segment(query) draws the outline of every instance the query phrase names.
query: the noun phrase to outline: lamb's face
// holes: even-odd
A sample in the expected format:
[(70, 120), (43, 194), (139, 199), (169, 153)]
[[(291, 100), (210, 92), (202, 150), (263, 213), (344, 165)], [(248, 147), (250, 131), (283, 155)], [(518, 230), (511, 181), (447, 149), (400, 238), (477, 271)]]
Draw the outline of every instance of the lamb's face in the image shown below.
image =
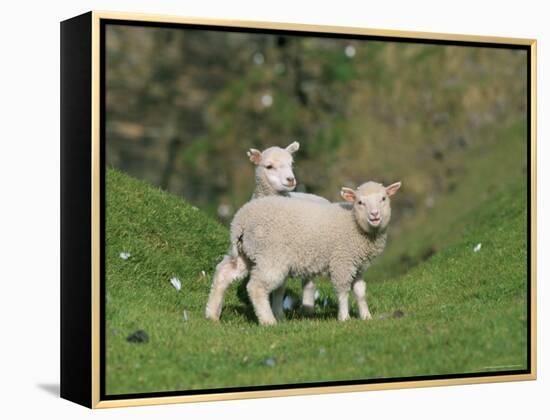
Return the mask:
[(293, 190), (296, 186), (296, 180), (293, 171), (293, 159), (292, 154), (299, 149), (299, 143), (295, 142), (284, 149), (279, 147), (271, 147), (261, 152), (255, 149), (250, 149), (247, 154), (252, 162), (257, 166), (256, 170), (258, 174), (268, 182), (275, 191), (280, 192), (288, 192)]
[(347, 201), (353, 203), (353, 211), (356, 219), (361, 228), (368, 233), (372, 233), (378, 231), (384, 231), (387, 227), (390, 221), (391, 217), (390, 197), (395, 194), (401, 185), (400, 181), (387, 187), (375, 182), (367, 182), (358, 187), (355, 191), (348, 188), (342, 188), (341, 196)]

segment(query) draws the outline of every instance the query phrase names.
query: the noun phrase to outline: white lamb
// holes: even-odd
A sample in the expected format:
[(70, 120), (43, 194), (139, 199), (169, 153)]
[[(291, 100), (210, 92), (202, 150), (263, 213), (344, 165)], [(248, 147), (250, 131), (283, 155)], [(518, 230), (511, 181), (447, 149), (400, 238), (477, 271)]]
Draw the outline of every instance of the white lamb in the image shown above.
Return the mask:
[(247, 290), (260, 324), (276, 324), (276, 319), (269, 305), (269, 294), (274, 290), (284, 286), (288, 275), (309, 276), (328, 273), (338, 296), (338, 320), (349, 319), (348, 296), (352, 288), (357, 300), (360, 319), (371, 319), (365, 296), (365, 284), (360, 275), (383, 250), (386, 243), (387, 229), (391, 216), (390, 199), (402, 185), (398, 182), (386, 187), (374, 182), (367, 182), (355, 190), (343, 187), (341, 193), (344, 200), (353, 204), (325, 205), (305, 200), (295, 200), (274, 196), (253, 200), (241, 208), (234, 217), (231, 227), (231, 237), (232, 249), (223, 275), (215, 277), (207, 304), (206, 317), (215, 320), (219, 319), (225, 291), (232, 281), (244, 278), (250, 270), (250, 279)]
[[(293, 154), (299, 150), (300, 144), (295, 141), (289, 145), (284, 149), (276, 146), (267, 148), (263, 151), (251, 148), (247, 153), (250, 161), (256, 165), (255, 173), (256, 185), (252, 198), (260, 198), (268, 196), (284, 196), (292, 198), (303, 199), (326, 204), (330, 204), (330, 201), (322, 197), (308, 193), (292, 192), (296, 185), (296, 179), (293, 172)], [(315, 294), (316, 289), (312, 278), (304, 278), (302, 282), (303, 288), (302, 305), (303, 311), (307, 314), (312, 314), (314, 310)], [(279, 319), (284, 318), (283, 303), (285, 288), (273, 290), (272, 299), (272, 303), (273, 309)], [(223, 269), (224, 260), (221, 267), (216, 270)]]
[(250, 161), (256, 165), (255, 175), (256, 181), (256, 186), (252, 198), (259, 198), (277, 195), (310, 200), (316, 202), (328, 204), (330, 201), (322, 197), (308, 193), (292, 192), (296, 186), (296, 180), (293, 171), (293, 154), (299, 150), (300, 144), (295, 141), (284, 149), (276, 146), (267, 148), (263, 151), (251, 148), (247, 153)]

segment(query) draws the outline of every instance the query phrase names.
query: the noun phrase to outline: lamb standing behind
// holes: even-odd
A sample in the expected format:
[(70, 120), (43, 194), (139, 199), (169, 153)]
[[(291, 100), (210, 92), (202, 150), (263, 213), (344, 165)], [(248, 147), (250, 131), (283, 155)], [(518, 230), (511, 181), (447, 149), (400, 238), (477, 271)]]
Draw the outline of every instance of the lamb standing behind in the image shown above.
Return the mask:
[(293, 161), (292, 155), (299, 150), (300, 146), (298, 142), (293, 142), (284, 149), (276, 146), (267, 148), (263, 151), (251, 148), (247, 153), (250, 161), (256, 165), (255, 173), (256, 185), (252, 198), (259, 198), (276, 195), (309, 200), (321, 203), (330, 204), (330, 201), (322, 197), (312, 194), (297, 192), (292, 192), (296, 185), (296, 180), (292, 169)]
[[(270, 147), (262, 151), (251, 148), (247, 153), (250, 161), (256, 165), (255, 174), (256, 184), (252, 199), (260, 198), (268, 196), (282, 196), (313, 201), (318, 203), (331, 204), (325, 198), (311, 194), (292, 192), (296, 185), (296, 179), (293, 172), (293, 154), (298, 151), (300, 146), (298, 142), (293, 142), (284, 149), (276, 146)], [(315, 286), (312, 278), (304, 278), (302, 282), (303, 287), (302, 308), (306, 314), (314, 313), (315, 291)], [(285, 288), (273, 290), (272, 297), (272, 306), (277, 318), (284, 319), (283, 303)], [(226, 256), (216, 268), (215, 277), (227, 273), (230, 258)]]
[[(278, 196), (291, 197), (291, 192), (296, 186), (296, 179), (293, 172), (293, 155), (299, 148), (299, 142), (293, 142), (284, 149), (277, 146), (267, 148), (263, 152), (252, 148), (246, 153), (250, 160), (256, 166), (255, 173), (256, 186), (251, 199), (255, 199), (270, 196)], [(227, 254), (216, 267), (213, 283), (224, 282), (226, 278), (232, 278), (235, 274), (236, 259)], [(285, 287), (273, 291), (272, 296), (273, 311), (279, 319), (285, 318), (283, 304)], [(315, 287), (311, 279), (305, 279), (303, 283), (303, 300), (304, 308), (311, 300), (311, 313), (313, 311)], [(328, 200), (309, 194), (301, 194), (299, 198), (317, 197), (312, 200), (324, 200), (329, 204)], [(214, 318), (217, 316), (210, 313), (207, 305), (206, 312), (206, 318)], [(221, 311), (221, 305), (217, 311)]]
[[(252, 198), (260, 198), (270, 196), (284, 196), (292, 198), (309, 200), (315, 202), (327, 204), (331, 204), (329, 200), (319, 196), (311, 194), (298, 192), (292, 192), (296, 185), (296, 180), (292, 170), (293, 160), (292, 155), (299, 150), (300, 144), (297, 142), (293, 142), (284, 149), (274, 146), (261, 151), (252, 148), (247, 153), (250, 161), (256, 165), (255, 173), (256, 185)], [(310, 315), (314, 313), (315, 293), (316, 289), (312, 278), (305, 277), (302, 281), (303, 294), (302, 297), (302, 309), (306, 314)], [(278, 319), (284, 319), (283, 303), (285, 287), (274, 290), (272, 296), (272, 306)]]
[(309, 276), (328, 273), (338, 296), (338, 320), (349, 319), (349, 292), (352, 288), (358, 303), (360, 317), (367, 320), (371, 317), (365, 297), (365, 284), (359, 274), (384, 250), (387, 235), (386, 231), (391, 217), (390, 198), (401, 186), (400, 181), (387, 187), (373, 182), (366, 182), (355, 191), (348, 188), (342, 188), (342, 197), (354, 205), (325, 205), (303, 200), (291, 200), (281, 197), (267, 197), (251, 201), (241, 208), (234, 217), (231, 227), (231, 270), (226, 276), (215, 278), (207, 306), (207, 316), (212, 319), (219, 319), (224, 292), (232, 281), (244, 278), (250, 270), (250, 279), (247, 289), (260, 324), (275, 324), (276, 320), (269, 304), (269, 293), (284, 286), (288, 275)]

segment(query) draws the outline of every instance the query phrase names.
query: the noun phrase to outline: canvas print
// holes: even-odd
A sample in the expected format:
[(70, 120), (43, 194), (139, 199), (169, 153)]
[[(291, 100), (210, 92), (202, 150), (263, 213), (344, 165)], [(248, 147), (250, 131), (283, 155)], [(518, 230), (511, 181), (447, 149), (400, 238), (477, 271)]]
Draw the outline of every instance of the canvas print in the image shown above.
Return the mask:
[(269, 30), (112, 22), (103, 26), (103, 148), (105, 189), (102, 372), (105, 397), (268, 389), (520, 373), (529, 370), (529, 188), (528, 51), (523, 47)]

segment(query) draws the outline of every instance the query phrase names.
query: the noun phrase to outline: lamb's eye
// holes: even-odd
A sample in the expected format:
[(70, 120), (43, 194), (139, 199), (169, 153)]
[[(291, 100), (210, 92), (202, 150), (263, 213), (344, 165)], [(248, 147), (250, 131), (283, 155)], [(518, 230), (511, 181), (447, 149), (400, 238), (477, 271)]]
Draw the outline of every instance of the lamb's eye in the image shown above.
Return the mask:
[(358, 203), (360, 205), (364, 205), (364, 202), (361, 200), (359, 200)]
[(383, 198), (382, 196), (382, 201), (386, 201), (386, 196), (384, 196)]
[(273, 165), (266, 165), (266, 169), (270, 170), (273, 169)]

